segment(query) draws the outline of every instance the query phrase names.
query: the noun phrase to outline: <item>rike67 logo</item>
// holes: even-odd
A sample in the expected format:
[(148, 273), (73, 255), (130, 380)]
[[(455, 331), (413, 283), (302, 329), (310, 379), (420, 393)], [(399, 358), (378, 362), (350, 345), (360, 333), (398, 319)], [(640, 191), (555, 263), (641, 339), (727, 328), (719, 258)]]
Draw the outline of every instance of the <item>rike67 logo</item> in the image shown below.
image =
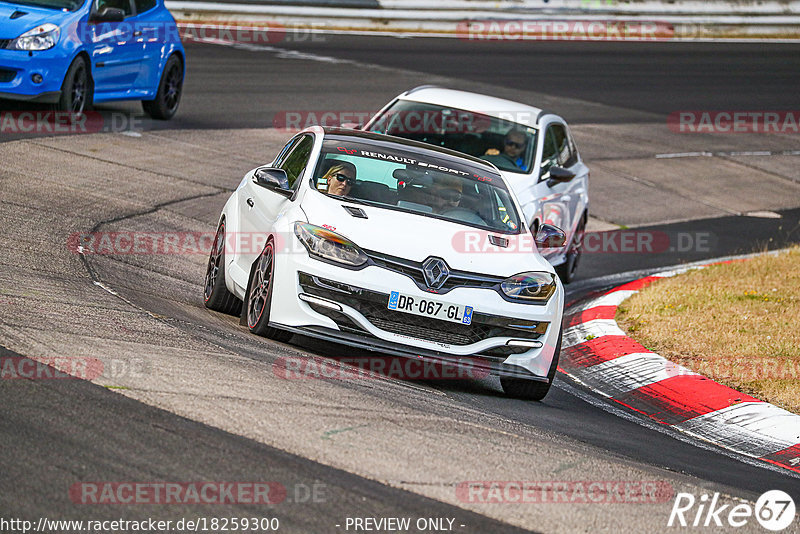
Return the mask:
[(790, 495), (780, 490), (770, 490), (761, 495), (753, 507), (750, 503), (725, 503), (718, 492), (711, 496), (704, 494), (697, 498), (692, 493), (677, 493), (668, 522), (669, 527), (677, 526), (684, 527), (732, 527), (736, 528), (748, 525), (753, 518), (765, 529), (776, 532), (784, 530), (794, 522), (796, 511), (795, 503)]

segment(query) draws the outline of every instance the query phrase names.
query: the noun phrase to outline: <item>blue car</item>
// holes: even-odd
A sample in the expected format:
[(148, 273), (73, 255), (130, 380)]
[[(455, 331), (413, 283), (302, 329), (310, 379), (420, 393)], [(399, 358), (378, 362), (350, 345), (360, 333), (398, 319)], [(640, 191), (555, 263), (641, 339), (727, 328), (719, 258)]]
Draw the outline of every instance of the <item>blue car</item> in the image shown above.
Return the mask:
[(164, 0), (0, 0), (0, 99), (54, 104), (61, 111), (82, 112), (94, 103), (127, 100), (140, 100), (146, 113), (156, 119), (170, 119), (177, 111), (181, 96), (185, 71), (185, 55), (175, 20), (164, 5)]

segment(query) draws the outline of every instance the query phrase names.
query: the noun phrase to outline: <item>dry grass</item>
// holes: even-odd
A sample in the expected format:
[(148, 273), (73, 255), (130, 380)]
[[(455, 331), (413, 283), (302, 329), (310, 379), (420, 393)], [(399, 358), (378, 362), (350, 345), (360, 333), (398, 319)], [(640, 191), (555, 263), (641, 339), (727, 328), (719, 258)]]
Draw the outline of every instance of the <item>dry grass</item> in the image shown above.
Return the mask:
[(648, 348), (668, 359), (738, 390), (796, 413), (800, 413), (800, 246), (777, 256), (767, 255), (744, 261), (713, 266), (659, 281), (625, 301), (618, 309), (617, 321), (627, 333)]

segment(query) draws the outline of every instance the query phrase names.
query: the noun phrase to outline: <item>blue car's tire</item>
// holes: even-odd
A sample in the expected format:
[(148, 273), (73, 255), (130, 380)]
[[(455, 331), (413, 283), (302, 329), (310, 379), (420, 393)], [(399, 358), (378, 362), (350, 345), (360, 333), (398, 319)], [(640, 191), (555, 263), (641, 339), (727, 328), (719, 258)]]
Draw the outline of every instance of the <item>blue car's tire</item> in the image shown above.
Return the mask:
[(181, 60), (177, 55), (173, 54), (168, 59), (163, 69), (155, 99), (148, 101), (142, 101), (142, 105), (144, 110), (151, 118), (159, 120), (167, 120), (173, 117), (177, 111), (182, 93), (183, 81), (183, 65)]
[(66, 73), (61, 89), (59, 100), (55, 105), (56, 110), (61, 111), (75, 113), (82, 113), (88, 109), (92, 103), (92, 84), (88, 66), (86, 60), (83, 56), (78, 56), (73, 61)]

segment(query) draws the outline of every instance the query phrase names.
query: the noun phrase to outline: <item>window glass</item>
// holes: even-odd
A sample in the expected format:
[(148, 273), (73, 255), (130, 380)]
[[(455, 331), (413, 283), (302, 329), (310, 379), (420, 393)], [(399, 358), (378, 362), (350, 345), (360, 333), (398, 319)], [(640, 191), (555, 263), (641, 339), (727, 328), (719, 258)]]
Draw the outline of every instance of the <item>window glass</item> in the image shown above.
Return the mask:
[(275, 160), (274, 167), (280, 167), (283, 162), (297, 143), (302, 139), (301, 135), (290, 140), (281, 151)]
[(325, 141), (312, 181), (313, 187), (323, 194), (425, 217), (441, 219), (502, 233), (520, 233), (521, 220), (505, 183), (500, 175), (490, 167), (458, 157), (384, 141), (329, 137)]
[[(403, 100), (398, 100), (371, 125), (370, 130), (448, 148), (487, 160), (502, 170), (518, 173), (529, 173), (536, 143), (537, 130), (522, 123), (456, 108)], [(521, 113), (505, 113), (512, 119), (535, 121), (536, 117)]]
[(573, 165), (576, 161), (573, 155), (569, 138), (563, 125), (555, 124), (548, 127), (545, 136), (541, 168), (542, 175), (547, 172), (551, 166), (555, 165), (567, 168)]
[(143, 13), (157, 6), (157, 0), (134, 0), (135, 5), (137, 14)]
[(285, 160), (281, 163), (278, 166), (286, 171), (287, 175), (289, 188), (293, 188), (297, 180), (303, 173), (310, 157), (314, 143), (313, 137), (309, 135), (305, 135), (297, 142), (295, 147)]

